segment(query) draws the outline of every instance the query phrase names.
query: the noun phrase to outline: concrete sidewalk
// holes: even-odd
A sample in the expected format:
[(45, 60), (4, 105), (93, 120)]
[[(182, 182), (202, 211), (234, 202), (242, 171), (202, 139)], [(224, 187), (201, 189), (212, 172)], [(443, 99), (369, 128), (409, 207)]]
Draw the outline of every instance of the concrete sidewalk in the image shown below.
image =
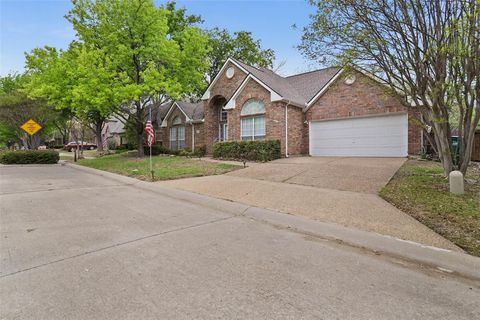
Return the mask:
[[(336, 223), (344, 226), (377, 233), (441, 248), (458, 251), (462, 250), (413, 218), (399, 210), (382, 199), (377, 195), (327, 189), (300, 185), (259, 180), (230, 175), (222, 175), (158, 182), (157, 184), (194, 192), (218, 198), (244, 203), (249, 205), (307, 217), (319, 221)], [(241, 170), (235, 173), (241, 176)]]

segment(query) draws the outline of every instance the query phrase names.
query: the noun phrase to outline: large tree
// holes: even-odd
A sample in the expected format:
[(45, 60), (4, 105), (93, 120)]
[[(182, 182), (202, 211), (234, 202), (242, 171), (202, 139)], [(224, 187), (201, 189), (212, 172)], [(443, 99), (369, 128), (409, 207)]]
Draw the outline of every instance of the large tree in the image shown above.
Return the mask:
[[(75, 0), (72, 9), (67, 16), (77, 33), (79, 40), (91, 50), (95, 51), (104, 63), (110, 77), (110, 85), (121, 106), (117, 114), (126, 121), (130, 119), (135, 122), (138, 145), (138, 155), (143, 157), (144, 126), (148, 108), (153, 102), (177, 98), (195, 91), (203, 84), (204, 74), (208, 66), (206, 56), (208, 52), (208, 43), (206, 35), (199, 29), (189, 23), (181, 24), (175, 15), (175, 10), (171, 5), (156, 7), (152, 0)], [(169, 26), (169, 22), (175, 23), (175, 27)]]
[[(58, 115), (48, 106), (45, 100), (41, 99), (30, 99), (23, 91), (24, 84), (29, 81), (27, 75), (8, 75), (0, 79), (0, 128), (2, 139), (6, 139), (6, 143), (13, 142), (11, 139), (29, 149), (37, 149), (41, 142), (41, 137), (46, 135), (51, 131), (52, 123)], [(20, 126), (31, 118), (41, 125), (42, 129), (39, 132), (32, 136), (23, 131)]]
[(102, 144), (102, 129), (105, 122), (118, 107), (119, 101), (115, 95), (113, 75), (108, 68), (108, 64), (102, 51), (90, 48), (85, 44), (73, 41), (67, 50), (57, 50), (51, 47), (37, 48), (30, 53), (26, 55), (26, 63), (30, 79), (25, 89), (31, 96), (45, 98), (51, 106), (64, 113), (69, 113), (88, 126), (96, 136), (99, 151), (103, 151)]
[[(300, 49), (309, 58), (334, 64), (354, 64), (378, 76), (394, 92), (402, 95), (405, 106), (414, 108), (420, 112), (424, 127), (432, 130), (436, 149), (443, 166), (446, 175), (456, 167), (465, 174), (470, 160), (475, 129), (478, 125), (480, 117), (480, 0), (461, 1), (457, 0), (315, 0), (310, 3), (316, 6), (316, 13), (311, 16), (311, 23), (305, 28)], [(458, 161), (453, 154), (451, 143), (451, 112), (458, 109), (458, 126), (460, 149)]]
[(209, 43), (212, 49), (211, 53), (209, 55), (210, 65), (207, 76), (209, 81), (213, 80), (213, 79), (228, 58), (235, 58), (253, 66), (269, 68), (273, 67), (273, 62), (275, 58), (275, 52), (271, 49), (263, 49), (260, 40), (255, 40), (250, 32), (242, 31), (234, 32), (232, 36), (228, 30), (224, 29), (215, 28), (209, 31)]

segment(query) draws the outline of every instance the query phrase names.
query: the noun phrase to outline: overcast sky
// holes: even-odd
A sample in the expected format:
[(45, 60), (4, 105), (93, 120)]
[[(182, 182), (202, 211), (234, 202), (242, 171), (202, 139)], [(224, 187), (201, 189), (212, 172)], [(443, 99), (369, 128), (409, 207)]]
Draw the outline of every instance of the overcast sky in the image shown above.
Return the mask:
[[(304, 59), (295, 47), (299, 44), (301, 36), (301, 28), (294, 30), (291, 25), (304, 26), (308, 21), (308, 15), (315, 10), (305, 0), (280, 0), (274, 1), (244, 0), (240, 1), (220, 0), (186, 0), (177, 2), (177, 7), (186, 7), (189, 13), (201, 15), (204, 21), (203, 28), (210, 28), (215, 27), (226, 28), (231, 31), (251, 31), (255, 39), (261, 39), (264, 48), (273, 48), (277, 57), (276, 66), (285, 60), (285, 65), (278, 71), (286, 75), (307, 71), (319, 67)], [(74, 39), (75, 34), (70, 24), (65, 20), (64, 16), (72, 6), (69, 0), (0, 0), (0, 21), (1, 25), (0, 44), (0, 75), (24, 70), (24, 52), (28, 52), (34, 48), (47, 45), (59, 48), (66, 48), (69, 42)], [(165, 2), (156, 0), (157, 4)]]

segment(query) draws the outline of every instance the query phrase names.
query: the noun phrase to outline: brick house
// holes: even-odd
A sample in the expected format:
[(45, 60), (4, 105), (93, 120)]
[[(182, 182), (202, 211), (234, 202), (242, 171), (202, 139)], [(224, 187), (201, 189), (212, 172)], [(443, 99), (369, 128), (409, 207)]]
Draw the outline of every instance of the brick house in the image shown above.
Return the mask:
[(161, 144), (173, 148), (186, 148), (193, 149), (202, 145), (206, 145), (207, 153), (211, 154), (214, 144), (219, 141), (238, 140), (278, 139), (281, 143), (282, 154), (286, 156), (305, 154), (316, 156), (349, 156), (402, 157), (420, 152), (422, 147), (422, 130), (416, 123), (416, 115), (403, 106), (399, 97), (390, 93), (383, 84), (363, 72), (357, 71), (347, 73), (341, 68), (333, 67), (286, 77), (281, 76), (268, 69), (252, 67), (234, 59), (228, 59), (207, 89), (199, 103), (176, 102), (160, 106), (157, 122), (161, 124)]

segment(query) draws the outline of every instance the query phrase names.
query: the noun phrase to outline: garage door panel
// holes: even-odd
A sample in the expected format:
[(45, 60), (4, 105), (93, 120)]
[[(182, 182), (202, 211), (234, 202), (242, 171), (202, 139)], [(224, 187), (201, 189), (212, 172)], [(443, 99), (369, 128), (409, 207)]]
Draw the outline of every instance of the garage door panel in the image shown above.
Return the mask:
[(310, 129), (310, 154), (322, 156), (355, 156), (388, 157), (402, 157), (407, 156), (408, 146), (408, 119), (406, 114), (352, 119), (345, 119), (328, 121), (312, 122)]

